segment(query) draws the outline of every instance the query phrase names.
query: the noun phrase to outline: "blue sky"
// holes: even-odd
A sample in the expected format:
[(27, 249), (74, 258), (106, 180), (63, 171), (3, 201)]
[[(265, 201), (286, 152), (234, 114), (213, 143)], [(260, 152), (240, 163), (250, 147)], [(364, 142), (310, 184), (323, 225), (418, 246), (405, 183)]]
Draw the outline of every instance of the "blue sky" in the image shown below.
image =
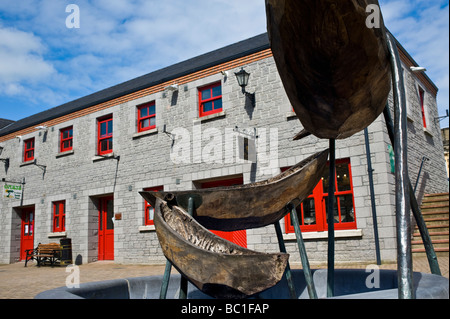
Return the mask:
[[(0, 118), (17, 120), (97, 91), (198, 55), (262, 33), (266, 31), (266, 22), (264, 0), (45, 0), (0, 0)], [(449, 103), (449, 0), (379, 0), (386, 25), (418, 63), (428, 69), (428, 75), (440, 89), (438, 96), (439, 113), (444, 115)], [(72, 3), (80, 7), (80, 29), (70, 29), (66, 28), (66, 6)], [(448, 118), (440, 123), (442, 127), (448, 127)]]

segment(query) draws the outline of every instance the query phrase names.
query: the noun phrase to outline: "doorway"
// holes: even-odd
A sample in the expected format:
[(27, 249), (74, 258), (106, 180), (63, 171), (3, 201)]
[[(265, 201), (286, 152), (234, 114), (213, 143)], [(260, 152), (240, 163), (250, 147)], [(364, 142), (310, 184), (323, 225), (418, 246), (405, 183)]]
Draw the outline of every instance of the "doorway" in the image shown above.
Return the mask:
[(114, 198), (112, 196), (108, 197), (99, 198), (99, 215), (98, 222), (99, 220), (98, 229), (98, 260), (114, 260), (114, 224), (113, 220), (114, 214)]
[[(247, 248), (247, 234), (246, 230), (242, 230), (229, 232), (210, 230), (216, 235), (234, 243), (242, 247)], [(224, 179), (207, 182), (200, 183), (200, 188), (204, 189), (209, 188), (229, 186), (242, 185), (243, 183), (243, 177), (237, 177), (239, 178)]]
[(21, 261), (26, 259), (26, 250), (34, 248), (34, 221), (35, 211), (34, 207), (31, 207), (22, 209), (21, 216), (21, 231), (20, 254), (20, 259)]

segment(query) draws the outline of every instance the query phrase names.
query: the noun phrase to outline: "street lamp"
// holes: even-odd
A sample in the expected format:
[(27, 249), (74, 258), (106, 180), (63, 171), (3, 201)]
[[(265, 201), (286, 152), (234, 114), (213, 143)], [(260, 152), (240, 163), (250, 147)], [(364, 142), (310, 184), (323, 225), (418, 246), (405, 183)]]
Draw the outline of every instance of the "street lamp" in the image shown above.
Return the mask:
[[(9, 158), (0, 158), (0, 162), (1, 161), (5, 163), (5, 167), (8, 168), (9, 166)], [(0, 157), (4, 149), (4, 147), (0, 146)]]
[(242, 93), (247, 97), (249, 97), (252, 103), (252, 106), (255, 107), (255, 93), (250, 93), (245, 90), (247, 89), (245, 89), (248, 84), (250, 73), (246, 72), (243, 67), (239, 72), (235, 73), (239, 86), (241, 86), (242, 90)]

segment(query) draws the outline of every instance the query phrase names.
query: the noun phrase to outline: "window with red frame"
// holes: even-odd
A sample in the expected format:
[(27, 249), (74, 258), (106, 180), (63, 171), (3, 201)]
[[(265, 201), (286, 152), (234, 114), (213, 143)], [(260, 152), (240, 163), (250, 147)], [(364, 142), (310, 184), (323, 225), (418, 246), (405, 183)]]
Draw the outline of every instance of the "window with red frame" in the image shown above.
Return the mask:
[[(154, 209), (146, 200), (144, 204), (145, 216), (144, 226), (154, 225)], [(154, 191), (152, 192), (162, 191), (163, 189), (162, 185), (161, 187), (156, 187), (144, 189), (144, 191)]]
[(426, 128), (427, 128), (427, 125), (425, 111), (425, 107), (424, 100), (425, 94), (424, 90), (420, 87), (419, 88), (419, 101), (421, 108), (423, 123), (423, 127)]
[(73, 148), (73, 127), (70, 127), (60, 130), (60, 152), (62, 152), (71, 151)]
[[(352, 179), (351, 170), (350, 159), (342, 159), (336, 161), (336, 173), (333, 179), (335, 186), (334, 219), (335, 223), (335, 230), (356, 229), (356, 216), (354, 206), (354, 200)], [(328, 194), (329, 174), (328, 169), (325, 174), (313, 191), (296, 209), (299, 219), (301, 230), (305, 232), (320, 231), (325, 231), (328, 229), (327, 220), (327, 209), (326, 209)], [(294, 233), (294, 228), (291, 222), (289, 213), (286, 217), (286, 233)]]
[(150, 102), (152, 103), (149, 103), (138, 106), (138, 132), (141, 132), (149, 130), (156, 128), (156, 109), (155, 102)]
[(57, 202), (53, 202), (53, 232), (64, 232), (65, 230), (65, 201), (59, 201)]
[(221, 83), (219, 82), (199, 89), (199, 113), (201, 117), (221, 112), (222, 110), (222, 92)]
[(103, 118), (98, 120), (98, 153), (99, 155), (103, 155), (114, 152), (113, 151), (113, 120), (112, 116), (108, 116), (110, 117)]
[(35, 138), (30, 138), (32, 139), (25, 140), (24, 143), (24, 162), (26, 162), (34, 160), (35, 148)]

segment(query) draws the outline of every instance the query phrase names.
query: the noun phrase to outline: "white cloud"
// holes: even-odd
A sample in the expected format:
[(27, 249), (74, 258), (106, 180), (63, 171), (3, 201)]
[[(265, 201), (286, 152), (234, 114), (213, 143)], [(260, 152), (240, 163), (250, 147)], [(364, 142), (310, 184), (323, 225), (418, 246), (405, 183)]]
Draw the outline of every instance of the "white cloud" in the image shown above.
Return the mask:
[(4, 91), (11, 93), (17, 91), (10, 89), (16, 85), (23, 82), (35, 82), (46, 78), (55, 71), (51, 64), (44, 60), (42, 54), (46, 49), (39, 38), (32, 34), (11, 28), (5, 28), (0, 26), (0, 39), (3, 39), (0, 43), (0, 85), (4, 85)]
[[(43, 109), (67, 102), (71, 100), (187, 59), (251, 37), (266, 31), (265, 5), (263, 0), (163, 0), (76, 0), (23, 0), (16, 2), (0, 1), (1, 20), (0, 29), (3, 33), (9, 32), (9, 37), (0, 36), (0, 94), (10, 94), (28, 91), (34, 102)], [(440, 105), (448, 107), (448, 0), (380, 0), (386, 24), (419, 64), (424, 65), (429, 70), (428, 74), (440, 89), (439, 97)], [(74, 2), (80, 7), (81, 29), (66, 29), (65, 24), (66, 15), (65, 6)], [(5, 53), (15, 51), (21, 54)]]
[[(432, 1), (426, 0), (380, 0), (381, 5), (386, 26), (401, 43), (419, 65), (427, 68), (427, 74), (439, 89), (438, 98), (438, 108), (441, 115), (445, 114), (445, 109), (449, 108), (449, 33), (449, 5), (447, 0), (436, 0)], [(440, 123), (442, 127), (448, 126), (448, 118)]]

